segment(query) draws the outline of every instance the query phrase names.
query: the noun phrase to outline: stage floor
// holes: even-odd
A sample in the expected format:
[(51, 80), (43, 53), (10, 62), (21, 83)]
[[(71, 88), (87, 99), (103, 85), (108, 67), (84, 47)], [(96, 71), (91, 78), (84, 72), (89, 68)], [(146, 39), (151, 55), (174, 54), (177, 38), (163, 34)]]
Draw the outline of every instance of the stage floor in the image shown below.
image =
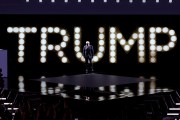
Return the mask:
[(98, 87), (104, 86), (102, 87), (113, 85), (120, 85), (136, 83), (141, 82), (145, 82), (152, 81), (149, 79), (141, 78), (129, 77), (113, 75), (99, 74), (95, 73), (91, 73), (89, 74), (85, 74), (73, 75), (67, 76), (53, 77), (47, 78), (35, 79), (33, 80), (39, 81), (43, 81), (53, 83), (59, 83), (67, 85), (71, 85), (78, 86), (76, 85), (83, 87), (87, 87), (91, 88)]
[(20, 92), (35, 92), (42, 95), (59, 95), (63, 97), (64, 98), (70, 98), (78, 100), (95, 101), (100, 101), (117, 99), (135, 97), (164, 92), (170, 92), (176, 89), (176, 87), (175, 86), (171, 86), (171, 84), (164, 82), (161, 80), (156, 80), (156, 78), (147, 79), (142, 77), (138, 78), (139, 77), (131, 77), (114, 75), (102, 74), (95, 73), (92, 73), (88, 74), (65, 75), (57, 77), (42, 77), (39, 79), (30, 79), (26, 77), (22, 76), (18, 76), (18, 82), (16, 83), (11, 84), (7, 83), (11, 80), (5, 79), (4, 82), (4, 88), (9, 89), (14, 89)]

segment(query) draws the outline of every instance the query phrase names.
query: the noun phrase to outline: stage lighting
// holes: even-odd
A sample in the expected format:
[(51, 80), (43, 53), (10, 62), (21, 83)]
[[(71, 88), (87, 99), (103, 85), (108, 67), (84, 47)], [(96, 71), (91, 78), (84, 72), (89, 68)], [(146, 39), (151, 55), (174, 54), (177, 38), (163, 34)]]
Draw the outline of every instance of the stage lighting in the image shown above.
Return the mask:
[(63, 57), (64, 56), (64, 52), (63, 51), (59, 51), (58, 54), (59, 57)]
[(177, 41), (177, 37), (175, 36), (171, 36), (170, 40), (171, 38), (171, 41), (176, 42)]
[(173, 36), (174, 34), (175, 36), (175, 31), (173, 30), (169, 30), (169, 35)]
[[(11, 28), (13, 27), (8, 27), (7, 30), (8, 33), (18, 33), (19, 39), (18, 44), (19, 42), (18, 51), (19, 49), (18, 54), (19, 58), (18, 56), (18, 62), (23, 63), (24, 61), (24, 57), (25, 53), (24, 54), (25, 47), (24, 45), (25, 41), (25, 34), (30, 33), (36, 33), (37, 32), (37, 28), (35, 27), (25, 27), (27, 28), (23, 27), (17, 27)], [(24, 53), (23, 55), (19, 53)]]
[(156, 28), (156, 33), (161, 33), (162, 31), (163, 30), (159, 27)]
[(167, 45), (171, 48), (173, 48), (175, 45), (175, 43), (173, 42), (171, 42)]
[(120, 42), (121, 45), (125, 45), (126, 43), (127, 42), (123, 39), (121, 39)]
[(73, 49), (77, 52), (81, 51), (80, 50), (80, 47), (78, 46), (77, 46)]
[(60, 33), (62, 36), (66, 35), (66, 29), (65, 31), (64, 29), (60, 31)]
[[(59, 33), (60, 32), (60, 28), (56, 27), (54, 29), (54, 33)], [(45, 32), (46, 32), (46, 31), (45, 30)]]
[[(143, 27), (139, 27), (137, 32), (133, 33), (129, 40), (126, 41), (122, 34), (117, 28), (113, 27), (111, 27), (109, 31), (110, 31), (110, 53), (111, 55), (111, 52), (117, 52), (116, 46), (116, 44), (118, 40), (121, 46), (122, 46), (126, 53), (128, 53), (131, 49), (133, 45), (134, 45), (136, 40), (138, 40), (138, 52), (144, 52), (144, 54), (145, 54), (144, 33), (145, 35), (144, 31), (145, 31)], [(111, 61), (116, 62), (116, 60), (117, 56), (114, 56), (110, 55), (109, 59), (110, 59), (110, 63), (111, 63), (113, 62)], [(139, 61), (140, 63), (144, 63), (145, 61), (144, 56), (139, 56), (138, 62)], [(115, 46), (115, 49), (112, 47), (111, 46)], [(116, 36), (114, 39), (114, 35)], [(111, 59), (111, 57), (112, 57), (114, 58)], [(143, 62), (142, 60), (143, 58)]]
[(68, 61), (67, 57), (63, 57), (62, 60), (63, 63), (67, 63)]
[(18, 76), (18, 80), (19, 82), (18, 86), (19, 88), (19, 92), (25, 92), (24, 77), (22, 76)]
[(118, 33), (117, 36), (118, 39), (121, 39), (123, 37), (121, 33)]
[[(149, 39), (150, 47), (149, 45), (150, 49), (150, 62), (152, 63), (156, 63), (157, 60), (155, 59), (157, 59), (156, 54), (153, 54), (151, 53), (169, 51), (171, 49), (175, 47), (176, 41), (176, 36), (175, 31), (166, 27), (160, 28), (162, 27), (155, 27), (157, 28), (152, 27), (149, 29), (150, 35), (150, 41)], [(156, 42), (156, 34), (165, 34), (169, 35), (169, 37), (170, 39), (168, 43), (164, 45), (157, 45)], [(155, 28), (155, 32), (154, 30)]]
[[(47, 50), (52, 51), (52, 50), (57, 51), (57, 55), (61, 58), (61, 62), (66, 63), (68, 62), (67, 56), (66, 58), (64, 54), (65, 53), (61, 54), (63, 53), (59, 51), (63, 51), (61, 50), (66, 47), (69, 39), (69, 37), (66, 30), (64, 29), (61, 30), (59, 27), (47, 27), (49, 28), (42, 27), (41, 30), (41, 47), (44, 46), (46, 46), (46, 49), (41, 49), (41, 52), (46, 52), (47, 55)], [(63, 40), (60, 44), (61, 45), (55, 45), (49, 44), (48, 46), (47, 42), (48, 40), (46, 39), (48, 39), (47, 35), (49, 34), (53, 34), (54, 33), (58, 34), (58, 33), (62, 36)], [(46, 61), (46, 57), (42, 56), (41, 55), (42, 60), (41, 58), (40, 61), (41, 63), (45, 63)], [(65, 58), (63, 58), (64, 56)]]
[(133, 45), (134, 44), (134, 40), (130, 39), (128, 42), (128, 44)]
[(54, 49), (54, 46), (50, 44), (49, 46), (48, 44), (48, 50), (50, 51)]
[(82, 53), (80, 52), (79, 52), (76, 54), (77, 58), (81, 58), (82, 57)]
[(48, 33), (53, 33), (54, 31), (55, 30), (51, 27), (48, 28)]
[(138, 38), (138, 34), (136, 33), (135, 32), (132, 36), (133, 39), (137, 39)]
[(26, 33), (30, 33), (31, 32), (31, 28), (30, 27), (26, 27), (25, 30)]
[(81, 96), (79, 95), (74, 95), (74, 99), (81, 99)]

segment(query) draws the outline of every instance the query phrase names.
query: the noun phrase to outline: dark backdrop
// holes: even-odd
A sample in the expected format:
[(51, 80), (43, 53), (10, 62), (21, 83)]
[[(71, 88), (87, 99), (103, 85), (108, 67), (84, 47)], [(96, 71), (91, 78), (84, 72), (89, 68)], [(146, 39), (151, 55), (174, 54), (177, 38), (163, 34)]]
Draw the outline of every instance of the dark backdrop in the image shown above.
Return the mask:
[[(98, 38), (98, 28), (102, 26), (105, 27), (106, 33), (106, 48), (104, 57), (99, 62), (94, 64), (95, 72), (99, 73), (114, 74), (126, 76), (158, 76), (159, 79), (176, 80), (179, 75), (179, 60), (178, 56), (179, 42), (177, 44), (172, 50), (165, 53), (157, 53), (157, 63), (149, 63), (149, 35), (148, 31), (150, 27), (168, 27), (175, 30), (179, 41), (180, 27), (180, 16), (170, 15), (115, 15), (0, 15), (0, 48), (7, 49), (8, 51), (8, 67), (9, 77), (12, 77), (20, 75), (26, 75), (30, 78), (36, 78), (43, 75), (46, 76), (55, 76), (84, 73), (84, 64), (80, 62), (76, 58), (74, 52), (74, 27), (79, 25), (82, 29), (82, 44), (83, 46), (86, 40), (90, 40), (96, 51)], [(131, 50), (130, 53), (126, 54), (119, 44), (117, 47), (118, 52), (117, 56), (118, 62), (112, 65), (109, 61), (109, 27), (117, 26), (127, 40), (138, 27), (145, 27), (146, 55), (146, 63), (138, 63), (137, 58), (137, 45), (135, 44)], [(40, 32), (42, 27), (58, 27), (66, 29), (70, 35), (70, 41), (68, 45), (64, 50), (66, 55), (69, 59), (71, 63), (63, 64), (54, 52), (48, 52), (47, 58), (47, 63), (40, 63)], [(33, 34), (26, 34), (25, 53), (25, 63), (18, 63), (17, 59), (18, 55), (18, 34), (9, 34), (6, 28), (11, 26), (12, 27), (37, 27), (38, 29), (37, 33)], [(54, 39), (59, 37), (55, 33), (55, 36), (51, 35), (49, 39), (49, 43), (58, 43), (61, 41)], [(161, 40), (168, 39), (164, 36), (158, 36), (158, 43), (161, 43)]]

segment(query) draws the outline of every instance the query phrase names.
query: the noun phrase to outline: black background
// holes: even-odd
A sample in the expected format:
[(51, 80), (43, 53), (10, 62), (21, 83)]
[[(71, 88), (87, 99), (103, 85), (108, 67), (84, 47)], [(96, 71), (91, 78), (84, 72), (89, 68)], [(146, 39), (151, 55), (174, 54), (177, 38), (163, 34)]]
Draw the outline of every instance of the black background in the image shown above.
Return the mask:
[[(94, 47), (96, 52), (98, 37), (98, 27), (104, 27), (106, 32), (106, 44), (105, 55), (99, 62), (94, 64), (94, 68), (96, 73), (115, 74), (125, 76), (143, 76), (147, 77), (152, 76), (157, 76), (157, 78), (164, 80), (177, 80), (179, 75), (179, 60), (178, 55), (179, 43), (177, 42), (176, 46), (171, 50), (167, 52), (163, 53), (161, 52), (157, 53), (157, 63), (150, 63), (149, 60), (149, 31), (148, 33), (150, 27), (167, 27), (175, 30), (178, 39), (179, 41), (180, 27), (180, 16), (170, 15), (0, 15), (0, 49), (8, 49), (8, 75), (13, 78), (14, 76), (23, 75), (27, 76), (30, 78), (36, 78), (42, 76), (56, 76), (74, 74), (80, 74), (85, 72), (84, 69), (85, 68), (84, 63), (80, 62), (75, 56), (74, 47), (74, 26), (80, 26), (82, 30), (82, 48), (86, 40), (89, 40)], [(117, 63), (113, 64), (109, 62), (109, 28), (116, 25), (123, 34), (127, 41), (132, 34), (132, 33), (140, 27), (145, 27), (146, 61), (145, 63), (138, 63), (137, 44), (134, 45), (130, 52), (127, 55), (122, 48), (118, 43), (117, 50)], [(47, 59), (47, 63), (40, 63), (40, 42), (41, 28), (43, 27), (58, 27), (63, 28), (67, 30), (70, 36), (70, 41), (64, 51), (70, 62), (66, 64), (61, 63), (61, 61), (58, 57), (56, 53), (52, 51), (48, 52)], [(25, 51), (25, 63), (18, 63), (17, 59), (18, 57), (18, 34), (14, 33), (8, 33), (7, 30), (8, 27), (37, 27), (38, 31), (36, 32), (38, 33), (26, 34)], [(48, 43), (52, 43), (56, 44), (60, 43), (60, 39), (61, 37), (55, 34), (51, 34), (48, 39)], [(168, 41), (168, 37), (165, 35), (158, 35), (157, 39), (157, 43), (161, 44), (163, 40), (164, 45)]]

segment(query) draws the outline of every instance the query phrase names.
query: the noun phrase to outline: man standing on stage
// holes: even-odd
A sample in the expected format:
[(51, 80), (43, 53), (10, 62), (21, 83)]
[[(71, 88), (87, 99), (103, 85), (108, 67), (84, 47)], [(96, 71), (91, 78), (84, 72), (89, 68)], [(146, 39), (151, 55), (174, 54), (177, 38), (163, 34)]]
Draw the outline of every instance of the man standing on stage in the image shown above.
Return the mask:
[(85, 59), (86, 72), (87, 74), (90, 69), (91, 71), (92, 72), (93, 72), (93, 68), (92, 59), (94, 55), (94, 50), (92, 44), (91, 46), (89, 41), (86, 41), (86, 44), (83, 49), (83, 55)]

